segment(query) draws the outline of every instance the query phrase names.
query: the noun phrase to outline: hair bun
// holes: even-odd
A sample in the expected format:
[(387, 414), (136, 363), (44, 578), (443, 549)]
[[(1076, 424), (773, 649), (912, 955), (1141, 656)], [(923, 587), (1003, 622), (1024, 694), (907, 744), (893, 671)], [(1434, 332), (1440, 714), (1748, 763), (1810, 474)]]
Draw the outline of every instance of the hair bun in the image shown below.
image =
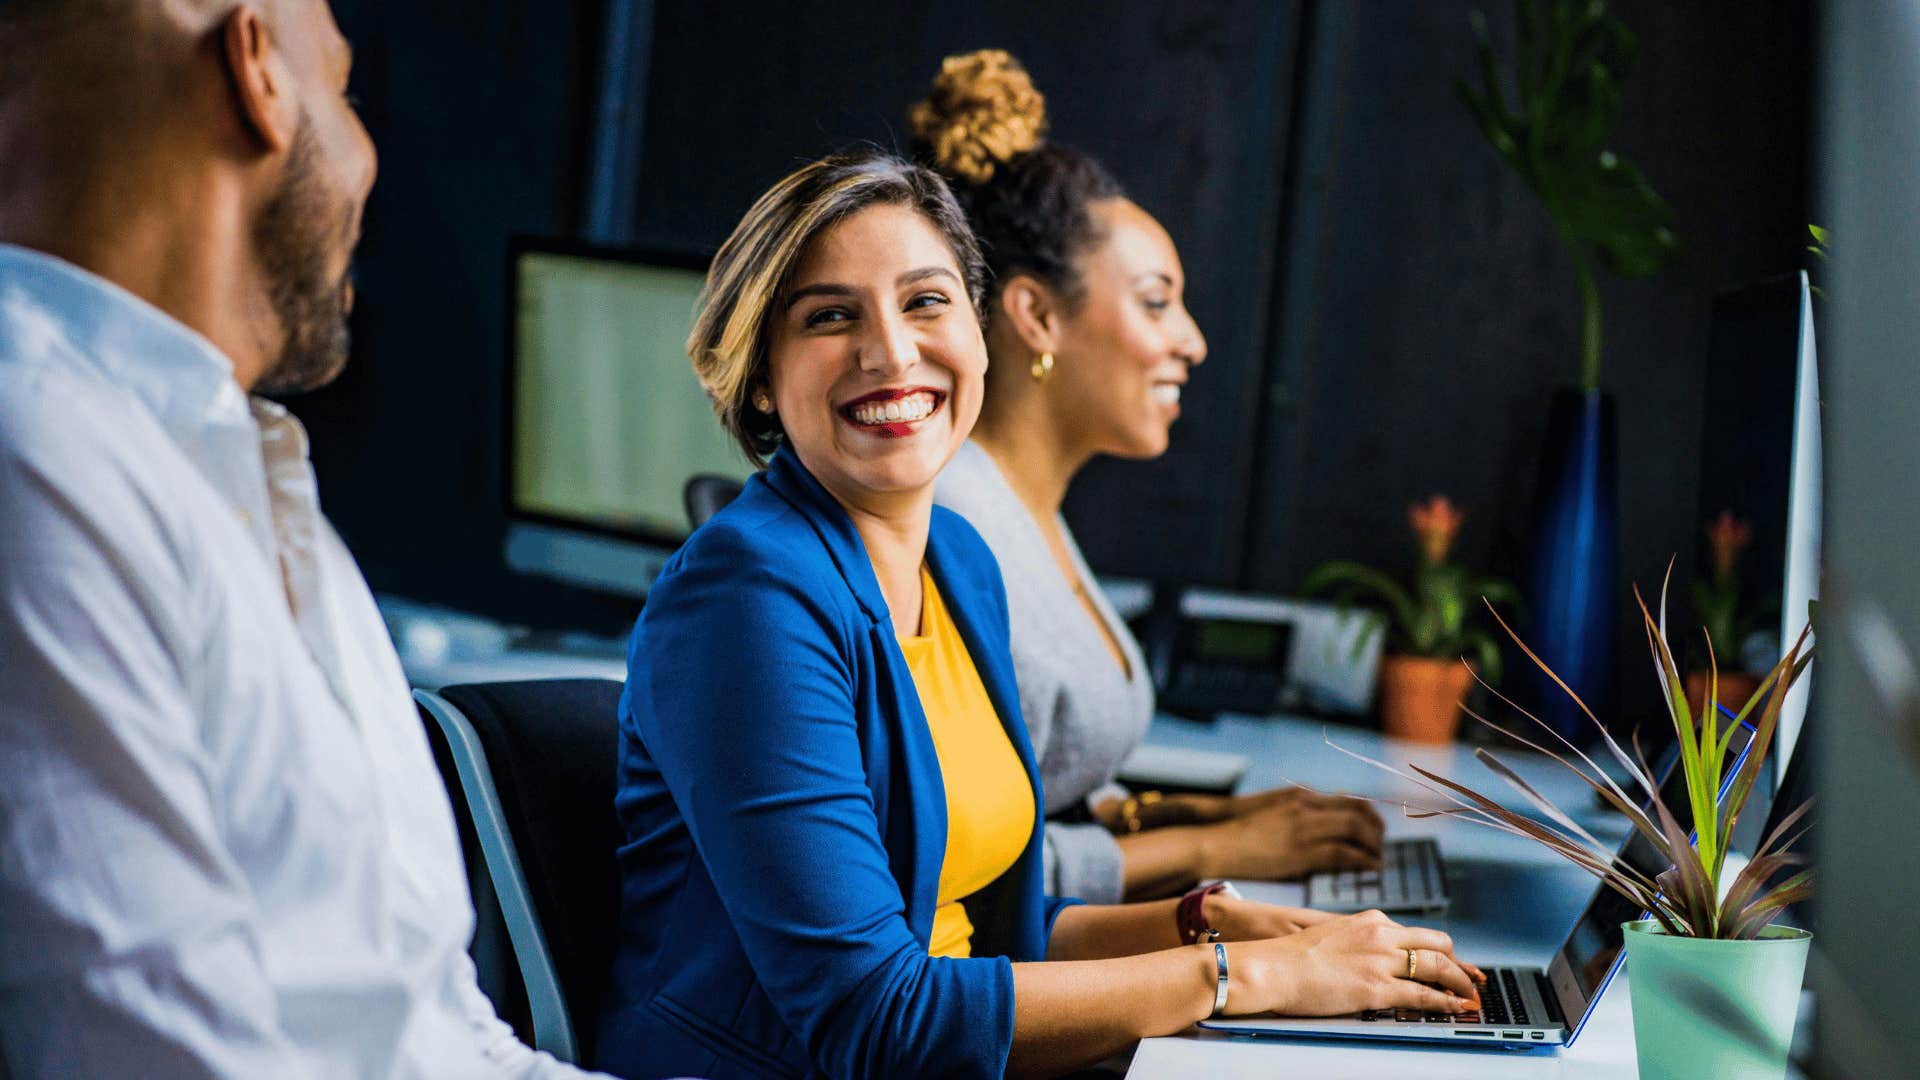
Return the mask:
[(927, 98), (911, 107), (908, 119), (914, 139), (929, 148), (934, 165), (942, 172), (979, 185), (991, 179), (997, 166), (1040, 145), (1046, 120), (1044, 100), (1020, 62), (1003, 49), (986, 49), (946, 58)]

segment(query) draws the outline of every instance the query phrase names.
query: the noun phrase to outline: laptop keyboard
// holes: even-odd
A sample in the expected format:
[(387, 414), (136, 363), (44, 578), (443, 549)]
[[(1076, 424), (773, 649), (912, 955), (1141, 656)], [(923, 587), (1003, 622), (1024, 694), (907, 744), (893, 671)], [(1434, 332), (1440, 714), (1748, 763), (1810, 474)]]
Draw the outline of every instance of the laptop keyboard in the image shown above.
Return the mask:
[(1371, 1022), (1476, 1024), (1523, 1027), (1555, 1026), (1562, 1022), (1556, 1017), (1535, 1016), (1530, 1011), (1521, 992), (1521, 979), (1534, 980), (1543, 1000), (1552, 1000), (1546, 996), (1548, 988), (1537, 972), (1505, 968), (1487, 969), (1487, 982), (1480, 987), (1481, 1009), (1454, 1013), (1434, 1013), (1413, 1009), (1380, 1009), (1361, 1012), (1358, 1019)]
[(1431, 837), (1388, 842), (1383, 848), (1383, 866), (1376, 870), (1351, 870), (1324, 872), (1310, 876), (1307, 887), (1308, 905), (1398, 908), (1431, 906), (1440, 903), (1444, 894), (1444, 875), (1437, 844)]
[(1532, 1026), (1536, 1021), (1530, 1016), (1520, 991), (1517, 974), (1513, 969), (1500, 968), (1489, 974), (1486, 985), (1481, 988), (1482, 1013), (1487, 1023)]

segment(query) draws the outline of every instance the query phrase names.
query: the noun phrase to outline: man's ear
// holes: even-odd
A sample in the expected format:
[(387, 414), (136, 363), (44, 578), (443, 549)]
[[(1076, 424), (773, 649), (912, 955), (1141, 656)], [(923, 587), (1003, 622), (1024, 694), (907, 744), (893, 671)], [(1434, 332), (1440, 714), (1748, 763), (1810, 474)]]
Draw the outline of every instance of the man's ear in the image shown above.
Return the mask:
[(1025, 274), (1015, 274), (1007, 279), (1001, 287), (997, 314), (1031, 352), (1036, 354), (1053, 352), (1057, 347), (1062, 312), (1059, 298), (1053, 289), (1036, 278)]
[(282, 51), (277, 48), (260, 12), (250, 5), (241, 5), (233, 10), (221, 25), (222, 44), (242, 128), (271, 153), (285, 152), (291, 144), (298, 125), (299, 110), (293, 95), (292, 79)]

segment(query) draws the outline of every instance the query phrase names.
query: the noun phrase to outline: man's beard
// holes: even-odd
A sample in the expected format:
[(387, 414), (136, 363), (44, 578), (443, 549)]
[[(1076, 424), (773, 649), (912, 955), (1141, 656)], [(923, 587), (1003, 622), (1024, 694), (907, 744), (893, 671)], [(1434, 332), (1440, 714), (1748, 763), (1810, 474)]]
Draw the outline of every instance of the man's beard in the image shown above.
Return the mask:
[(253, 234), (254, 249), (266, 281), (269, 302), (285, 335), (282, 347), (256, 384), (255, 391), (268, 397), (295, 394), (325, 385), (339, 374), (348, 359), (350, 338), (346, 316), (350, 275), (331, 277), (328, 268), (335, 245), (344, 242), (348, 227), (339, 208), (327, 199), (319, 164), (319, 147), (310, 119), (303, 117), (290, 150), (284, 181), (257, 219)]

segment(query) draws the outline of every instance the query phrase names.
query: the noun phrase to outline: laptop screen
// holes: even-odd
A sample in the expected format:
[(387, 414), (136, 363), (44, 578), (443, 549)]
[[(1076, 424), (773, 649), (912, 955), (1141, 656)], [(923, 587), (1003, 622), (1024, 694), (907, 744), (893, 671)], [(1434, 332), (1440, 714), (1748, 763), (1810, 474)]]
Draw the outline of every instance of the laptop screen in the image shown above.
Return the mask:
[[(1605, 982), (1624, 943), (1621, 924), (1640, 918), (1643, 910), (1637, 902), (1629, 900), (1611, 887), (1602, 886), (1579, 919), (1562, 950), (1583, 999), (1592, 1000)], [(1620, 858), (1643, 873), (1657, 873), (1665, 869), (1654, 845), (1636, 830)]]

